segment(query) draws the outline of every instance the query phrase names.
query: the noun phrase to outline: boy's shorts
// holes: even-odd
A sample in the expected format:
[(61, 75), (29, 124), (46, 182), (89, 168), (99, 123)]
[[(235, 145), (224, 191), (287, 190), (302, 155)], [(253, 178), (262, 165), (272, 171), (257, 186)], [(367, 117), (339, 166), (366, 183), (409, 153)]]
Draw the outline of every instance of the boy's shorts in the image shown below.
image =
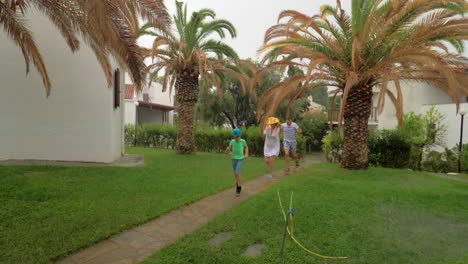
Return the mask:
[(243, 165), (244, 159), (232, 159), (232, 164), (234, 172), (235, 173), (240, 173), (242, 169)]
[(295, 153), (297, 149), (297, 141), (285, 141), (283, 142), (284, 150), (288, 150)]

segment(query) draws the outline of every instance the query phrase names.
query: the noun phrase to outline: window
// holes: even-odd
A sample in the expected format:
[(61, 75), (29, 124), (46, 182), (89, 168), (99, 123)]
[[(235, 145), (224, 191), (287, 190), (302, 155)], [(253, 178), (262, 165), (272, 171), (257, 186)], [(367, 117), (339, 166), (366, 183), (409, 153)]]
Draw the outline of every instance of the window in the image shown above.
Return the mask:
[(119, 107), (120, 105), (120, 97), (121, 90), (120, 79), (120, 70), (117, 68), (114, 72), (114, 109)]

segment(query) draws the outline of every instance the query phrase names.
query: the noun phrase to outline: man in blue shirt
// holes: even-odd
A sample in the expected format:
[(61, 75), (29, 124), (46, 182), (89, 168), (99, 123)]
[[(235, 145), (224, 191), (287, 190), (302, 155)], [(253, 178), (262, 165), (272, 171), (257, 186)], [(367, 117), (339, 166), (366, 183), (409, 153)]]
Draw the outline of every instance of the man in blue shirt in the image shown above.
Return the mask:
[(284, 132), (284, 137), (283, 142), (285, 155), (286, 165), (286, 171), (289, 171), (289, 164), (290, 160), (289, 153), (292, 152), (292, 155), (295, 161), (297, 167), (299, 166), (299, 162), (298, 157), (296, 153), (297, 152), (297, 148), (296, 133), (302, 133), (302, 131), (297, 124), (293, 122), (292, 118), (288, 118), (286, 123), (282, 123), (282, 128)]

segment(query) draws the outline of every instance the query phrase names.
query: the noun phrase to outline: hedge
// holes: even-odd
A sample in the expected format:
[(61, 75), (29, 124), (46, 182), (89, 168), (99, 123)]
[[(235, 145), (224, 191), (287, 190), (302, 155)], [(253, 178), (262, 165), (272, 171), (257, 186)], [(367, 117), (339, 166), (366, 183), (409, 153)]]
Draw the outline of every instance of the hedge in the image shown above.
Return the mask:
[[(132, 124), (125, 127), (125, 144), (128, 146), (137, 146), (170, 149), (174, 149), (176, 145), (177, 133), (177, 127), (165, 124), (146, 124), (138, 126), (136, 142), (135, 141), (135, 128)], [(208, 129), (204, 128), (195, 130), (195, 143), (197, 151), (220, 153), (224, 152), (229, 143), (232, 138), (231, 129)], [(250, 155), (259, 157), (263, 156), (264, 139), (262, 135), (260, 127), (251, 127), (247, 129), (242, 129), (243, 133), (242, 138), (247, 141)], [(300, 156), (305, 156), (306, 143), (305, 138), (301, 135), (297, 135), (296, 137), (298, 144), (298, 152)], [(280, 155), (284, 154), (282, 151)]]
[[(399, 130), (380, 130), (376, 131), (369, 131), (368, 146), (369, 151), (368, 156), (369, 165), (374, 166), (379, 166), (391, 168), (404, 168), (408, 167), (410, 157), (411, 143)], [(323, 138), (323, 145), (322, 147), (326, 157), (329, 162), (339, 162), (341, 158), (343, 140), (340, 136), (337, 130), (331, 130), (328, 135)]]

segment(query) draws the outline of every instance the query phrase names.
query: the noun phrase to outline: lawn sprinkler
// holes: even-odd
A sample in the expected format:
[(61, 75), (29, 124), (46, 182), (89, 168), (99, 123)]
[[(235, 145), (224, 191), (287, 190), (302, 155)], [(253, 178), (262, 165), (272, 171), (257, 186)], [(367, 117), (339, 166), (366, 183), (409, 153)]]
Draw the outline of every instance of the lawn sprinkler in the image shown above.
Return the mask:
[(286, 236), (289, 235), (292, 241), (305, 251), (310, 254), (321, 258), (328, 259), (334, 259), (341, 260), (348, 259), (348, 257), (334, 257), (321, 255), (317, 253), (313, 252), (302, 245), (294, 236), (294, 215), (298, 210), (292, 208), (293, 192), (291, 192), (290, 201), (290, 207), (289, 211), (285, 214), (280, 195), (278, 190), (277, 193), (280, 207), (285, 221), (285, 225), (283, 235), (282, 243), (280, 253), (280, 257), (282, 260), (281, 264), (286, 264), (285, 259), (285, 251), (284, 251), (286, 240)]
[(286, 239), (286, 235), (287, 235), (289, 231), (288, 228), (290, 223), (291, 215), (292, 217), (295, 211), (296, 213), (297, 209), (292, 209), (288, 211), (285, 223), (285, 225), (282, 242), (280, 254), (280, 256), (282, 259), (282, 264), (285, 264), (285, 257), (284, 250)]

